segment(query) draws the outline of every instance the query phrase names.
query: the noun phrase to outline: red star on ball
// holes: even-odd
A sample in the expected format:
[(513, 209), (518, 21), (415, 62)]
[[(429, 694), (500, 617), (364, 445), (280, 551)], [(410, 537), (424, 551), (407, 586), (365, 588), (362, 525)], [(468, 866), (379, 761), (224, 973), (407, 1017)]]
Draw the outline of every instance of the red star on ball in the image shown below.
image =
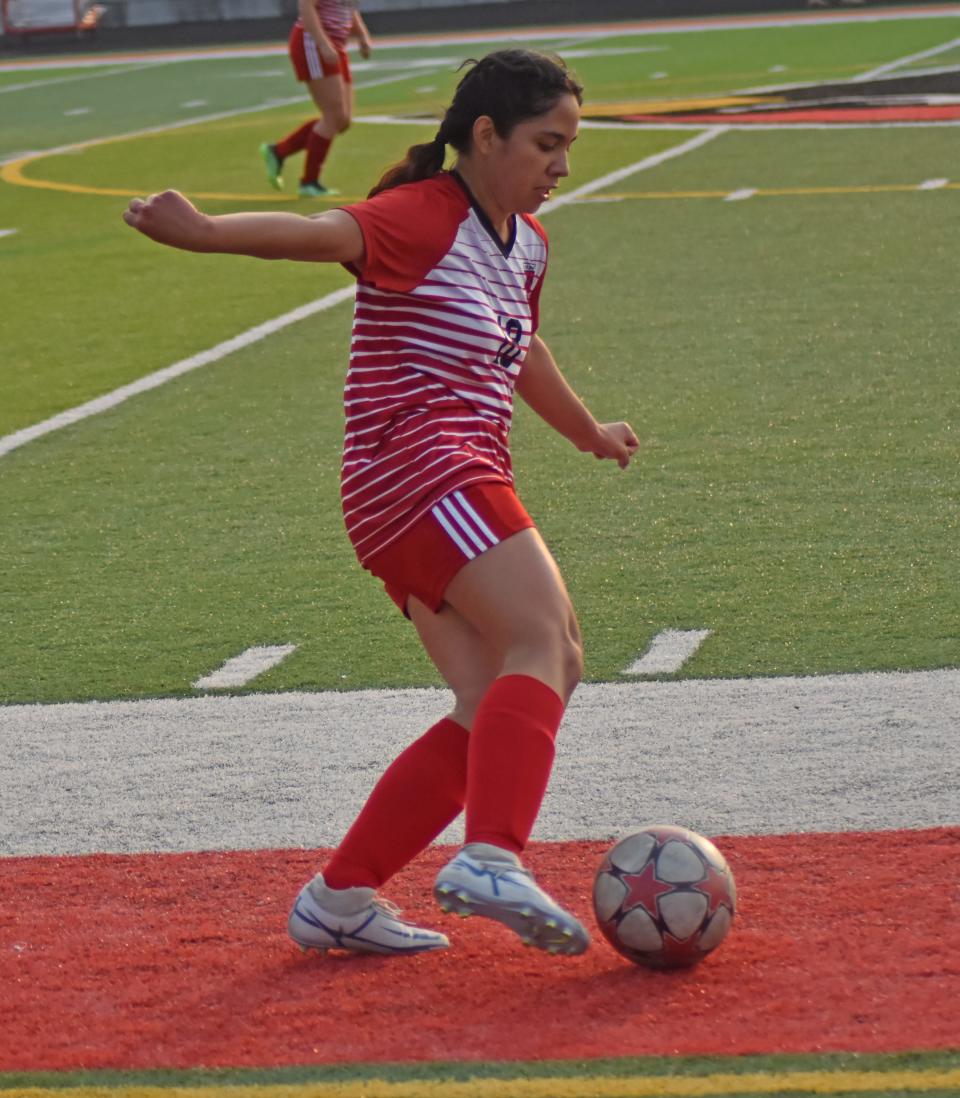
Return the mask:
[(624, 911), (641, 905), (655, 921), (659, 918), (657, 900), (660, 895), (672, 891), (673, 886), (658, 880), (655, 875), (655, 864), (651, 859), (639, 874), (621, 873), (621, 879), (628, 891), (621, 906)]
[(694, 888), (708, 897), (708, 912), (711, 916), (721, 906), (725, 906), (732, 911), (732, 907), (728, 881), (725, 874), (717, 870), (714, 866), (707, 864), (707, 875), (706, 879), (697, 883)]

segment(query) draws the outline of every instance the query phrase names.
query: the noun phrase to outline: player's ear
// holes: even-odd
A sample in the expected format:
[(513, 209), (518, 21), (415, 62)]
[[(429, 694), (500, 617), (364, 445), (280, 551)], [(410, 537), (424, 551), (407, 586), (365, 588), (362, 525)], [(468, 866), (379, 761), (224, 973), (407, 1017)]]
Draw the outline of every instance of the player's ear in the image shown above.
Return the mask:
[(488, 115), (481, 115), (475, 119), (472, 129), (472, 148), (482, 154), (490, 153), (496, 133), (493, 121)]

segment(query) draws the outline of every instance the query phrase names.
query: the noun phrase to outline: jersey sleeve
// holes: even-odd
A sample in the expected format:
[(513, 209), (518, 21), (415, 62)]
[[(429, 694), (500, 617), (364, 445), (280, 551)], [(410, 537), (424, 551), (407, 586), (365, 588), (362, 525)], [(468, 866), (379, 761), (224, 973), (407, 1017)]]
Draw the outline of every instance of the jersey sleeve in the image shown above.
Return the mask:
[(461, 222), (468, 212), (462, 199), (439, 179), (435, 178), (404, 185), (383, 192), (368, 200), (341, 208), (356, 220), (363, 236), (365, 253), (362, 269), (350, 263), (345, 265), (354, 275), (382, 290), (407, 293), (417, 286), (451, 248)]

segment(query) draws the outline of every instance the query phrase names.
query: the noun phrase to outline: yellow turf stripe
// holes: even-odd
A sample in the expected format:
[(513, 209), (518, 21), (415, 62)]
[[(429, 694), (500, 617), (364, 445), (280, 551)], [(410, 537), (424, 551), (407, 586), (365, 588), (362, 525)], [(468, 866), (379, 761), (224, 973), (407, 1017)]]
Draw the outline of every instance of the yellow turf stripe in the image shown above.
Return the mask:
[(638, 114), (668, 114), (682, 111), (718, 109), (723, 107), (778, 103), (783, 102), (782, 97), (774, 97), (769, 95), (747, 96), (730, 95), (702, 98), (636, 101), (626, 102), (585, 104), (580, 112), (584, 118), (616, 116)]
[[(939, 191), (960, 189), (960, 183), (948, 183), (934, 190), (924, 191), (916, 184), (864, 185), (757, 189), (751, 197), (826, 196), (850, 194), (903, 193), (933, 194)], [(725, 198), (732, 193), (732, 188), (721, 190), (691, 191), (606, 192), (587, 196), (574, 200), (579, 204), (600, 203), (618, 200), (649, 200)]]
[[(23, 174), (24, 166), (37, 158), (29, 157), (7, 163), (0, 168), (0, 178), (9, 184), (70, 193), (115, 196), (128, 198), (150, 194), (150, 189), (111, 188), (30, 178)], [(296, 192), (286, 194), (254, 194), (189, 191), (189, 197), (197, 199), (252, 202), (283, 203), (297, 200)], [(359, 196), (338, 196), (321, 199), (311, 199), (310, 202), (323, 201), (340, 204), (361, 200)]]
[(871, 1091), (879, 1095), (897, 1090), (920, 1092), (960, 1088), (960, 1069), (911, 1071), (826, 1071), (678, 1076), (598, 1077), (480, 1078), (467, 1081), (417, 1080), (391, 1082), (379, 1079), (258, 1086), (78, 1086), (65, 1091), (58, 1088), (16, 1088), (0, 1092), (7, 1098), (52, 1098), (57, 1095), (73, 1098), (711, 1098), (734, 1094), (775, 1095), (802, 1092), (829, 1095)]

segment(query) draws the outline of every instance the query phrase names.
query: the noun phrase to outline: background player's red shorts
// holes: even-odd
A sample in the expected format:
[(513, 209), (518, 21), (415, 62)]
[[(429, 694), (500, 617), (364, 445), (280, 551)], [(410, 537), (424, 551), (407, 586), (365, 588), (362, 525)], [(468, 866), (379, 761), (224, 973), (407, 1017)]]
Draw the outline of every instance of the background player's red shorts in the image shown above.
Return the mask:
[(405, 614), (408, 599), (412, 594), (435, 613), (443, 605), (445, 588), (465, 564), (513, 534), (535, 525), (510, 486), (501, 482), (481, 482), (454, 491), (444, 497), (403, 535), (367, 562), (366, 568), (383, 581), (387, 592)]
[(303, 82), (339, 74), (345, 83), (353, 83), (347, 52), (343, 47), (334, 45), (338, 59), (336, 65), (328, 65), (321, 57), (312, 36), (301, 26), (295, 24), (288, 39), (288, 52), (298, 81)]

